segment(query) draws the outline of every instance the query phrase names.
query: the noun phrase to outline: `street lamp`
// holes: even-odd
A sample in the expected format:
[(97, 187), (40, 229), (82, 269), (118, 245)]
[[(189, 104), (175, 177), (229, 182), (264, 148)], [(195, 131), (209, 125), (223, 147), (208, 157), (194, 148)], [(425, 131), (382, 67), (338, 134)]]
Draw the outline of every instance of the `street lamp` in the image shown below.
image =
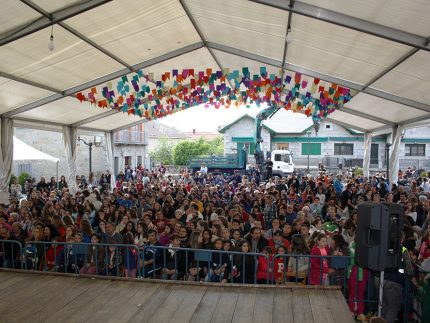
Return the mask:
[(310, 139), (311, 131), (308, 131), (307, 134), (308, 138), (307, 149), (307, 174), (311, 173), (310, 172)]
[(83, 139), (79, 137), (77, 139), (78, 142), (81, 142), (89, 147), (89, 175), (92, 171), (92, 147), (93, 145), (98, 147), (102, 143), (98, 140), (94, 140), (94, 142), (92, 141), (88, 142)]

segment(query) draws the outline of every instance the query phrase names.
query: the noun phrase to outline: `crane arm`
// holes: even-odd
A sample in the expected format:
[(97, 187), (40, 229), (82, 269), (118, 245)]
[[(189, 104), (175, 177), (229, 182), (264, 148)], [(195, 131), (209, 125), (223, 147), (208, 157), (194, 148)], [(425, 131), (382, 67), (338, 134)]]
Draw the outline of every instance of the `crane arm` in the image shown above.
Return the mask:
[(254, 140), (255, 148), (254, 155), (256, 163), (259, 168), (261, 172), (265, 161), (265, 158), (261, 148), (261, 143), (263, 142), (261, 133), (262, 131), (262, 122), (265, 120), (270, 118), (280, 110), (280, 108), (276, 106), (269, 106), (263, 110), (256, 116), (255, 121)]

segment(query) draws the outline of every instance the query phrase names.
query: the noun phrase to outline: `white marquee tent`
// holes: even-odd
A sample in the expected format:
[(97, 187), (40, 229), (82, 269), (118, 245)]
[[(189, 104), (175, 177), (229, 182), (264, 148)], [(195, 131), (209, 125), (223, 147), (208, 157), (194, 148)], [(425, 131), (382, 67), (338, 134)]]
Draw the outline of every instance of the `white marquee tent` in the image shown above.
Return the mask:
[(56, 163), (56, 177), (58, 180), (59, 168), (59, 159), (55, 157), (49, 155), (43, 152), (38, 150), (15, 137), (13, 137), (13, 161), (19, 162), (28, 161), (50, 161)]
[(13, 161), (29, 161), (42, 160), (51, 161), (56, 163), (60, 161), (58, 158), (51, 156), (27, 144), (15, 137), (13, 137)]
[[(63, 132), (70, 171), (70, 176), (74, 176), (74, 164), (76, 131), (104, 131), (112, 148), (112, 132), (146, 121), (138, 117), (79, 103), (73, 96), (80, 91), (104, 84), (138, 69), (157, 75), (175, 68), (240, 68), (244, 66), (255, 72), (261, 66), (266, 66), (269, 72), (279, 73), (279, 69), (296, 72), (348, 87), (352, 90), (353, 98), (344, 108), (330, 115), (329, 121), (365, 132), (368, 144), (372, 135), (392, 132), (391, 174), (395, 180), (401, 131), (405, 128), (430, 124), (430, 0), (357, 1), (353, 0), (156, 0), (3, 0), (0, 15), (0, 112), (2, 120), (1, 169), (9, 168), (6, 153), (12, 141), (3, 135), (15, 125), (45, 129)], [(55, 49), (51, 52), (47, 49), (52, 25)], [(5, 172), (0, 173), (0, 192), (4, 190)], [(288, 32), (293, 40), (290, 44), (285, 41)]]

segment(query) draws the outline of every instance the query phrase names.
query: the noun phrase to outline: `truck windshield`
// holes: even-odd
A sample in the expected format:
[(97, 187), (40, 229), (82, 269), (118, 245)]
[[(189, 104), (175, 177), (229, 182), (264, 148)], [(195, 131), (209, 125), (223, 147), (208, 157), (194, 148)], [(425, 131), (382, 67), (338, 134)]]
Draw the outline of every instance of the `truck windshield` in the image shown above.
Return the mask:
[(289, 163), (291, 163), (291, 155), (289, 154), (275, 154), (275, 161)]

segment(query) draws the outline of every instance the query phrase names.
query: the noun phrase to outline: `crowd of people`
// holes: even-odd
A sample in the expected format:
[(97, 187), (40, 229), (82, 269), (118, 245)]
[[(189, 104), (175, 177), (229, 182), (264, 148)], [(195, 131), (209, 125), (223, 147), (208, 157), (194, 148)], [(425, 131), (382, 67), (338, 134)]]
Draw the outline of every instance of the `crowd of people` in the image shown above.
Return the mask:
[[(23, 188), (13, 180), (10, 186), (10, 203), (0, 211), (0, 239), (21, 242), (26, 254), (20, 254), (16, 243), (0, 243), (0, 266), (79, 273), (131, 277), (151, 277), (176, 280), (246, 283), (279, 284), (290, 282), (317, 285), (341, 285), (345, 289), (351, 312), (362, 321), (366, 320), (366, 311), (373, 309), (364, 302), (378, 276), (355, 263), (355, 234), (358, 218), (357, 208), (360, 204), (368, 201), (400, 204), (404, 206), (403, 255), (402, 271), (387, 272), (385, 276), (390, 295), (383, 307), (383, 315), (389, 323), (395, 321), (403, 301), (402, 292), (406, 279), (414, 284), (424, 300), (429, 297), (428, 283), (418, 272), (425, 270), (430, 253), (430, 238), (428, 220), (430, 213), (430, 186), (427, 178), (418, 176), (409, 169), (399, 173), (399, 182), (390, 186), (382, 175), (366, 177), (349, 174), (331, 174), (321, 170), (316, 176), (292, 174), (284, 178), (272, 177), (263, 182), (257, 174), (243, 175), (237, 171), (231, 176), (209, 173), (192, 174), (185, 170), (177, 175), (167, 174), (164, 166), (150, 171), (139, 166), (134, 169), (128, 168), (116, 177), (114, 189), (110, 187), (110, 175), (108, 171), (97, 180), (91, 173), (88, 180), (77, 175), (76, 181), (77, 193), (72, 194), (63, 175), (58, 183), (54, 177), (48, 182), (42, 177), (38, 184), (29, 179)], [(424, 306), (422, 316), (430, 318), (428, 311)]]

